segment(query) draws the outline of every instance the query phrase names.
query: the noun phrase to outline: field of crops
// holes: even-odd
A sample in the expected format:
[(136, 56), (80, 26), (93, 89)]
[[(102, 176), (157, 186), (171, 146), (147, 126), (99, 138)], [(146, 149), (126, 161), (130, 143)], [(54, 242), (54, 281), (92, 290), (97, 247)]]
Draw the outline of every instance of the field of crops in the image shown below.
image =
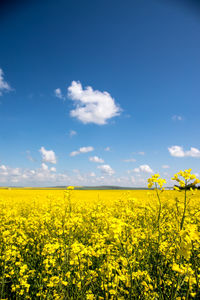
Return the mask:
[[(200, 299), (200, 241), (199, 237), (200, 221), (200, 191), (163, 191), (159, 190), (139, 191), (79, 191), (71, 189), (50, 191), (40, 190), (14, 190), (0, 190), (0, 299), (167, 299)], [(154, 183), (149, 181), (150, 187)]]

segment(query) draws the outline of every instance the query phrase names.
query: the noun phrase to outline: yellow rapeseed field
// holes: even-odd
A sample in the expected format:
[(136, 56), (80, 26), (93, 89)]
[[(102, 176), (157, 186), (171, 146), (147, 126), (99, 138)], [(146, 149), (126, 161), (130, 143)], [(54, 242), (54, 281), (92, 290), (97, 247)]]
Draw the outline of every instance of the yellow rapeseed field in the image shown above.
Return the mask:
[[(200, 299), (200, 192), (193, 189), (180, 191), (178, 188), (174, 191), (161, 190), (165, 182), (156, 173), (149, 181), (149, 187), (157, 188), (153, 190), (132, 191), (79, 191), (69, 187), (65, 190), (46, 190), (0, 189), (0, 299), (120, 299)], [(191, 175), (191, 169), (184, 172), (175, 174), (174, 178), (182, 188), (189, 182), (197, 183), (195, 176)]]

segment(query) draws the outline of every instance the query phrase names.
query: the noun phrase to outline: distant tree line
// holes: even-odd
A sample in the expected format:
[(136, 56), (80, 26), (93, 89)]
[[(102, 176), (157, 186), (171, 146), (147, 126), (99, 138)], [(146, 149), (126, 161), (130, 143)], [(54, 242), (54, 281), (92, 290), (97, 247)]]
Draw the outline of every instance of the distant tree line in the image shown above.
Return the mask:
[(174, 185), (174, 187), (179, 188), (181, 190), (190, 190), (191, 188), (194, 189), (200, 189), (200, 186), (197, 186), (193, 184), (189, 184), (184, 187), (178, 186), (179, 185)]

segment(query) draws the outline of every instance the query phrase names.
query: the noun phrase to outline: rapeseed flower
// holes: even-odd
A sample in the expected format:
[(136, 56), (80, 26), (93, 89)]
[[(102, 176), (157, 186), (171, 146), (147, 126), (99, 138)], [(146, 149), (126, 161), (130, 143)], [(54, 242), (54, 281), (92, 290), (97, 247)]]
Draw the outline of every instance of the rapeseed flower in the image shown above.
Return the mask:
[[(73, 190), (73, 187), (65, 190), (29, 190), (0, 190), (0, 246), (1, 250), (0, 261), (0, 280), (1, 284), (0, 294), (2, 299), (38, 299), (82, 299), (96, 299), (97, 295), (100, 299), (168, 299), (172, 293), (182, 299), (187, 292), (189, 297), (199, 297), (197, 293), (200, 265), (199, 261), (200, 255), (199, 233), (200, 223), (200, 194), (198, 190), (193, 194), (189, 190), (186, 208), (185, 217), (182, 228), (181, 223), (184, 207), (183, 201), (185, 192), (178, 188), (179, 192), (173, 191), (160, 192), (166, 182), (159, 174), (155, 174), (148, 181), (149, 187), (155, 187), (156, 191), (83, 191)], [(195, 175), (191, 175), (191, 169), (176, 173), (174, 177), (181, 187), (185, 181), (191, 182), (195, 185), (199, 182)], [(157, 192), (161, 200), (158, 206)]]

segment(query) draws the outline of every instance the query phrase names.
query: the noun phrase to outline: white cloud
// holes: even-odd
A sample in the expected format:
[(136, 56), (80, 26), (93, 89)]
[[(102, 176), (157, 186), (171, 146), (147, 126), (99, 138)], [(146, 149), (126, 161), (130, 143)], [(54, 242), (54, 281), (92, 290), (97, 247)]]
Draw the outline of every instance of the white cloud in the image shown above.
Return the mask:
[(200, 150), (196, 148), (192, 147), (191, 146), (190, 150), (185, 152), (186, 156), (194, 157), (198, 157), (199, 159), (200, 155)]
[(4, 73), (2, 69), (0, 67), (0, 96), (2, 96), (3, 92), (8, 92), (12, 90), (12, 89), (8, 83), (4, 80)]
[(90, 152), (94, 150), (94, 148), (90, 146), (86, 147), (83, 147), (79, 148), (79, 150), (71, 152), (70, 155), (70, 156), (74, 156), (78, 155), (82, 153), (85, 153)]
[(103, 174), (111, 176), (112, 175), (115, 173), (113, 169), (112, 169), (110, 165), (105, 164), (105, 165), (100, 166), (96, 167), (101, 170)]
[(68, 97), (72, 99), (75, 105), (75, 109), (70, 111), (70, 115), (78, 119), (85, 124), (90, 123), (99, 124), (97, 125), (102, 125), (106, 124), (108, 120), (116, 116), (120, 115), (121, 109), (116, 105), (114, 100), (108, 92), (101, 92), (97, 90), (93, 90), (93, 88), (89, 86), (83, 89), (80, 82), (72, 81), (72, 85), (68, 87)]
[(78, 134), (77, 133), (75, 130), (70, 130), (69, 132), (69, 136), (72, 137)]
[(41, 166), (42, 170), (46, 171), (47, 169), (48, 171), (48, 166), (44, 163), (42, 163)]
[(72, 151), (70, 154), (71, 157), (75, 156), (80, 154), (80, 152), (78, 151)]
[(185, 155), (185, 154), (182, 147), (178, 146), (171, 146), (173, 147), (169, 147), (168, 149), (171, 155), (171, 156), (180, 157), (184, 157)]
[(61, 99), (65, 99), (65, 97), (63, 96), (60, 88), (58, 88), (54, 90), (54, 94), (57, 98)]
[(97, 175), (93, 172), (92, 171), (89, 175), (89, 176), (94, 177)]
[[(109, 165), (104, 165), (108, 167), (99, 166), (102, 174), (98, 175), (93, 172), (82, 173), (80, 170), (73, 170), (69, 173), (65, 172), (64, 173), (56, 172), (55, 168), (49, 168), (45, 170), (41, 167), (34, 169), (12, 168), (8, 166), (2, 165), (0, 167), (0, 185), (7, 186), (39, 186), (66, 186), (70, 185), (75, 186), (85, 186), (111, 185), (130, 186), (147, 187), (147, 177), (148, 173), (135, 173), (135, 176), (130, 175), (126, 176), (106, 176), (108, 175), (112, 175), (115, 173)], [(169, 176), (168, 180), (170, 187), (175, 183), (171, 181)]]
[(91, 157), (88, 159), (92, 162), (99, 163), (104, 163), (104, 160), (100, 158), (97, 156), (92, 156), (94, 157)]
[(162, 168), (165, 169), (171, 168), (167, 165), (162, 165)]
[(53, 185), (63, 179), (69, 177), (63, 174), (52, 174), (45, 163), (42, 163), (40, 168), (33, 170), (29, 169), (13, 168), (1, 165), (0, 170), (0, 183), (3, 184), (3, 183), (9, 186), (11, 185), (38, 186), (45, 185), (49, 183)]
[(153, 170), (149, 167), (151, 166), (144, 164), (146, 165), (142, 165), (137, 168), (136, 167), (133, 171), (137, 173), (143, 172), (146, 173), (153, 173)]
[(136, 159), (132, 158), (128, 159), (123, 160), (123, 161), (128, 163), (131, 162), (136, 162)]
[(136, 181), (135, 177), (131, 176), (131, 181), (134, 185), (136, 182)]
[(42, 158), (43, 162), (48, 162), (54, 164), (56, 164), (56, 156), (53, 150), (47, 150), (43, 147), (41, 147), (40, 150), (39, 150), (42, 155)]
[(1, 165), (0, 168), (0, 170), (6, 171), (7, 169), (8, 168), (4, 165)]
[(183, 119), (183, 117), (179, 115), (173, 115), (172, 118), (173, 121), (182, 121)]
[(52, 172), (56, 172), (56, 168), (55, 167), (51, 167), (50, 170)]
[(10, 173), (12, 174), (10, 175), (19, 176), (21, 175), (20, 169), (18, 168), (14, 168), (12, 169), (11, 169)]
[(85, 153), (90, 152), (94, 150), (94, 148), (90, 146), (86, 147), (81, 147), (79, 150), (80, 153)]
[(178, 157), (193, 157), (200, 158), (200, 150), (196, 148), (192, 147), (188, 151), (184, 151), (183, 147), (179, 146), (172, 146), (168, 148), (168, 150), (171, 156)]
[(9, 168), (8, 166), (2, 165), (0, 167), (0, 182), (4, 183), (2, 182), (6, 181), (3, 179), (7, 179), (8, 175), (11, 182), (14, 177), (16, 178), (20, 178), (18, 177), (22, 174), (21, 173), (19, 168)]
[(110, 147), (107, 147), (103, 150), (107, 151), (111, 151)]

